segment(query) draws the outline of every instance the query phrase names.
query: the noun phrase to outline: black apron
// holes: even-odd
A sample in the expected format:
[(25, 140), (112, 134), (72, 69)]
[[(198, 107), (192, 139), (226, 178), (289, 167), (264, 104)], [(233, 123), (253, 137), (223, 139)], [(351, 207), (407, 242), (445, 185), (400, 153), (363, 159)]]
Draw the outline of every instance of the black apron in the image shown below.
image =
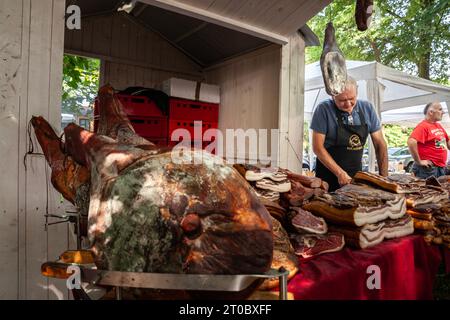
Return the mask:
[[(352, 177), (359, 171), (362, 169), (362, 159), (364, 147), (369, 133), (368, 127), (365, 120), (363, 112), (360, 109), (358, 112), (361, 124), (359, 125), (348, 125), (343, 123), (343, 119), (344, 113), (341, 111), (334, 105), (337, 117), (337, 132), (335, 144), (327, 148), (326, 149), (330, 155), (338, 165)], [(337, 177), (321, 163), (317, 157), (316, 176), (326, 181), (329, 185), (329, 191), (333, 191), (340, 188)]]

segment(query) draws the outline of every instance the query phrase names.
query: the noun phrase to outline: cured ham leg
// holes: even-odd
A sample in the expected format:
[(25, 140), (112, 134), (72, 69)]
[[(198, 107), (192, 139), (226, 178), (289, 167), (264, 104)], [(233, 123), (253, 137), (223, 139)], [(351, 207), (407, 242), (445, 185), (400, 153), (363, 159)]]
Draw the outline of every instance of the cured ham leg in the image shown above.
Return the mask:
[(320, 60), (321, 69), (326, 91), (330, 96), (336, 96), (344, 91), (347, 78), (347, 71), (346, 64), (343, 53), (342, 53), (337, 44), (335, 36), (335, 31), (332, 23), (330, 22), (326, 26), (323, 49)]

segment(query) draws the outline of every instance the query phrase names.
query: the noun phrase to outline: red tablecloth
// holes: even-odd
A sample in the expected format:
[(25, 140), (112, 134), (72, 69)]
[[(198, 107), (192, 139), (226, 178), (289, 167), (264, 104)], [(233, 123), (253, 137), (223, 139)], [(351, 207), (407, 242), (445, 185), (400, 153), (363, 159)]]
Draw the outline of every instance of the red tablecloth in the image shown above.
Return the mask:
[(442, 248), (443, 257), (445, 265), (445, 271), (448, 275), (450, 272), (450, 249), (446, 248)]
[[(340, 252), (324, 254), (310, 260), (300, 259), (299, 272), (288, 284), (288, 291), (293, 293), (296, 300), (318, 299), (432, 299), (433, 284), (441, 259), (441, 254), (438, 246), (430, 246), (425, 243), (422, 236), (414, 235), (407, 237), (386, 241), (374, 247), (362, 250), (356, 250), (345, 248)], [(367, 280), (374, 272), (367, 273), (367, 268), (371, 265), (376, 265), (380, 267), (381, 289), (368, 289)]]

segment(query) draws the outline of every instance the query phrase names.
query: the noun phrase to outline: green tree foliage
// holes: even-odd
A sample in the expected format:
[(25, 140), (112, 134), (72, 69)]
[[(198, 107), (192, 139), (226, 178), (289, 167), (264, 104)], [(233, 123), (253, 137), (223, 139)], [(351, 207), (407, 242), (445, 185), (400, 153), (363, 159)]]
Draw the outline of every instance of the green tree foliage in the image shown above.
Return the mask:
[(64, 55), (63, 66), (63, 79), (62, 112), (78, 115), (82, 115), (84, 113), (90, 114), (93, 110), (84, 110), (83, 105), (90, 104), (93, 102), (98, 90), (99, 82), (99, 75), (100, 61), (96, 59), (92, 59), (78, 56), (68, 55)]
[[(450, 84), (450, 59), (448, 50), (450, 43), (450, 0), (375, 0), (375, 10), (370, 28), (363, 32), (357, 31), (354, 14), (356, 0), (335, 0), (308, 23), (311, 28), (319, 37), (323, 41), (325, 26), (331, 20), (336, 28), (336, 39), (347, 60), (376, 61), (402, 71), (445, 84)], [(306, 52), (306, 63), (318, 61), (322, 51), (322, 47), (309, 47)]]
[(389, 147), (403, 147), (407, 146), (407, 140), (412, 132), (414, 128), (404, 127), (396, 125), (385, 124), (387, 125), (383, 125), (383, 132), (387, 143)]

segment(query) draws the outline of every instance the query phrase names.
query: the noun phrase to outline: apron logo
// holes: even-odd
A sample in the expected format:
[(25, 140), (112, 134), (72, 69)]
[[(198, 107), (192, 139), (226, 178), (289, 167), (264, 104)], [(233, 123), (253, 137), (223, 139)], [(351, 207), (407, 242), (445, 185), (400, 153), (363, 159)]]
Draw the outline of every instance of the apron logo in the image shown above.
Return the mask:
[(361, 141), (359, 136), (355, 134), (354, 134), (349, 137), (348, 147), (346, 148), (349, 150), (358, 150), (362, 149)]

